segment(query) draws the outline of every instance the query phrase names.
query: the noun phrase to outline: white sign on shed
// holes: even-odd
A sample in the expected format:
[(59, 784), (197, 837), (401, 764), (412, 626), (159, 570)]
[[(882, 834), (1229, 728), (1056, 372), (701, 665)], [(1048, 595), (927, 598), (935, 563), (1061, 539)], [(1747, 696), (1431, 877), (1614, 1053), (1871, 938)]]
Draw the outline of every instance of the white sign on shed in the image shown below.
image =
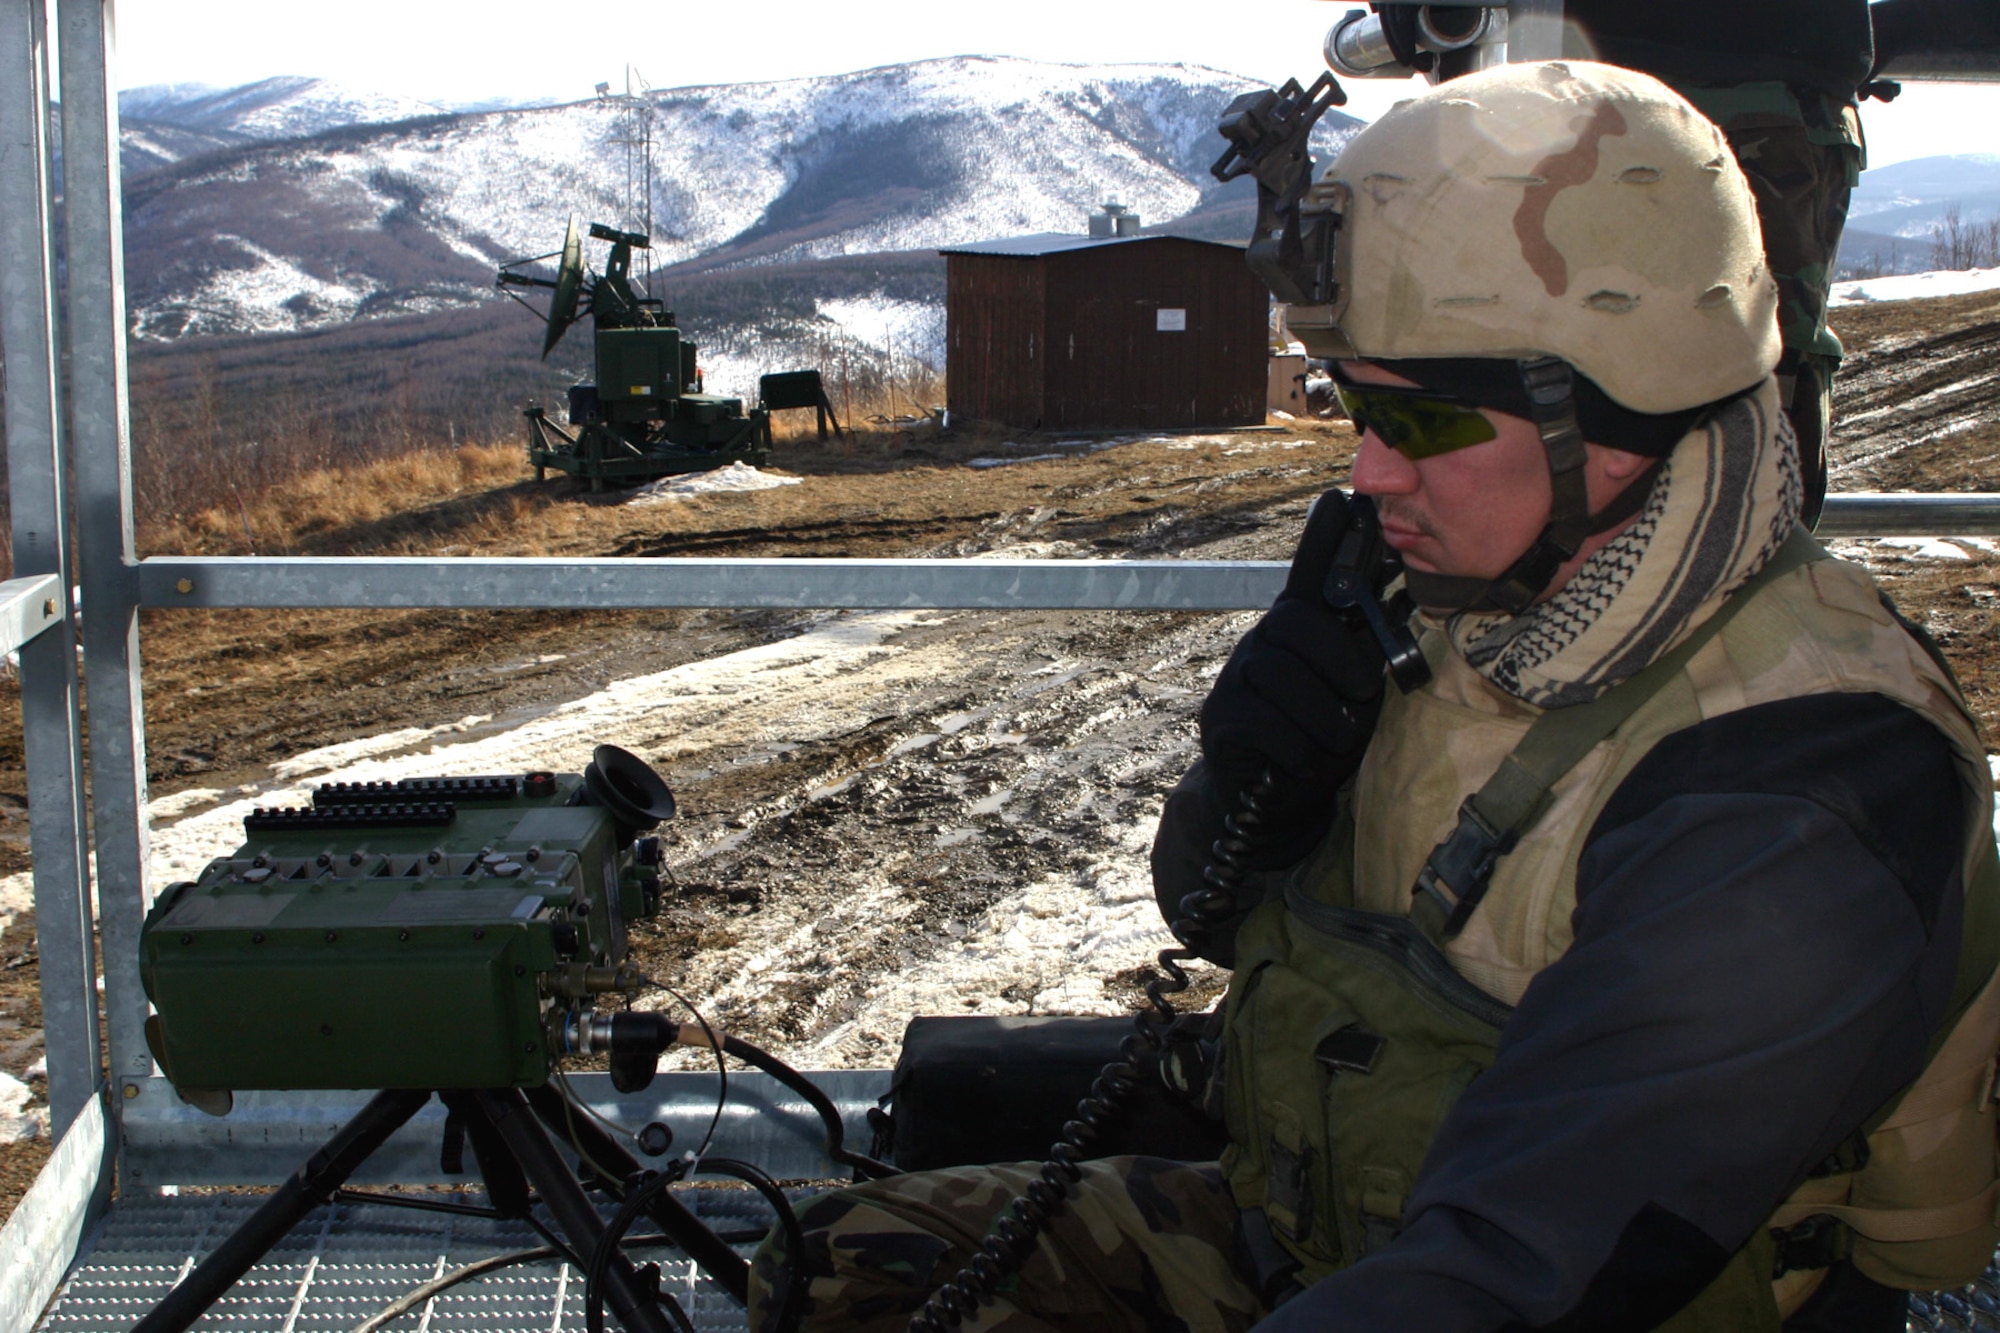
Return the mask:
[(1185, 308), (1167, 308), (1163, 307), (1156, 310), (1156, 331), (1184, 332), (1187, 327), (1187, 313)]

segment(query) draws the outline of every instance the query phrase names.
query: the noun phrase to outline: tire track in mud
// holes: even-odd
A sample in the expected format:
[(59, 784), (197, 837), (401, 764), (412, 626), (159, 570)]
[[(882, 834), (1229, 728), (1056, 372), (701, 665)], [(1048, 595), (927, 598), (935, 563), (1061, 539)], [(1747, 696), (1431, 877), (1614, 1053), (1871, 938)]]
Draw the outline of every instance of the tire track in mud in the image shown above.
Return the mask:
[[(886, 715), (863, 731), (762, 761), (799, 770), (781, 791), (766, 783), (760, 808), (713, 823), (747, 825), (738, 833), (684, 827), (668, 858), (680, 888), (658, 920), (636, 933), (634, 951), (646, 966), (707, 1006), (708, 1016), (815, 1067), (890, 1062), (907, 1018), (916, 1013), (1124, 1012), (1134, 996), (1114, 982), (1169, 941), (1152, 902), (1145, 852), (1162, 797), (1194, 758), (1193, 709), (1247, 618), (1211, 615), (1122, 617), (1114, 625), (1078, 623), (1083, 617), (963, 614), (920, 633), (908, 650), (925, 685), (913, 691), (884, 690), (874, 706)], [(748, 793), (688, 784), (689, 804)]]
[[(907, 655), (852, 712), (868, 722), (809, 745), (763, 729), (757, 743), (734, 751), (704, 750), (702, 772), (666, 773), (695, 815), (673, 832), (668, 859), (678, 884), (659, 917), (634, 932), (634, 953), (644, 967), (702, 1005), (708, 1016), (810, 1068), (893, 1064), (904, 1025), (915, 1013), (1128, 1013), (1140, 999), (1138, 972), (1170, 939), (1153, 901), (1146, 856), (1161, 802), (1196, 757), (1195, 709), (1254, 613), (954, 613), (904, 631), (894, 646)], [(1136, 556), (1170, 552), (1188, 558), (1284, 559), (1311, 497), (1296, 498), (1126, 511), (1115, 543)], [(995, 521), (976, 542), (940, 542), (931, 555), (1092, 553), (1055, 505)], [(1197, 1004), (1219, 992), (1219, 977), (1197, 969)], [(1144, 496), (1156, 483), (1130, 475), (1117, 483)], [(1287, 477), (1303, 469), (1262, 467), (1243, 474)]]
[(1834, 490), (1986, 490), (1996, 486), (1992, 474), (2000, 460), (2000, 310), (1987, 310), (1967, 323), (1948, 320), (1867, 340), (1847, 357), (1835, 382), (1834, 429), (1828, 449)]
[(735, 528), (660, 537), (634, 536), (614, 545), (608, 554), (621, 557), (686, 557), (721, 554), (739, 555), (760, 550), (781, 552), (794, 548), (839, 548), (870, 545), (887, 540), (900, 542), (959, 531), (969, 524), (988, 523), (1003, 516), (997, 510), (941, 515), (926, 518), (840, 519), (786, 525), (782, 527)]

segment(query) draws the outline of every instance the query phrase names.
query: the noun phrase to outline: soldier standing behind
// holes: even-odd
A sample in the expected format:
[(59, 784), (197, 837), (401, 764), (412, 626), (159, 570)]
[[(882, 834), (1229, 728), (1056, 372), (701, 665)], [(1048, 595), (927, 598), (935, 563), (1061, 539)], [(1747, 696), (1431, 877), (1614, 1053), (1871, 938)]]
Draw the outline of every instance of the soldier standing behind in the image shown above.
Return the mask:
[(1650, 73), (1671, 85), (1722, 129), (1754, 193), (1770, 266), (1779, 287), (1783, 352), (1777, 371), (1780, 395), (1798, 438), (1807, 528), (1816, 525), (1827, 487), (1826, 443), (1830, 427), (1831, 385), (1844, 351), (1826, 321), (1827, 301), (1852, 189), (1867, 164), (1858, 101), (1868, 93), (1875, 60), (1869, 0), (1674, 0), (1670, 3), (1636, 3), (1632, 0), (1568, 0), (1566, 52)]

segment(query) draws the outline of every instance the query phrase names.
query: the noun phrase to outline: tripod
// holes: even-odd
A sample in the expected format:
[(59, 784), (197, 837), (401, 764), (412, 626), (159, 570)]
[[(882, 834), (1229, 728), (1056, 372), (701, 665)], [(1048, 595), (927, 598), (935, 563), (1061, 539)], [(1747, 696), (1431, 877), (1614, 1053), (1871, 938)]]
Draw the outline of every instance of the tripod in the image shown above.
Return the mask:
[[(515, 1088), (442, 1091), (437, 1094), (464, 1126), (496, 1213), (503, 1217), (526, 1217), (532, 1200), (531, 1184), (576, 1255), (590, 1257), (605, 1235), (606, 1226), (546, 1132), (552, 1128), (575, 1144), (582, 1156), (581, 1176), (616, 1185), (609, 1173), (637, 1174), (639, 1166), (615, 1141), (587, 1119), (568, 1116), (566, 1103), (546, 1085), (524, 1091)], [(331, 1200), (349, 1176), (433, 1095), (428, 1091), (391, 1089), (380, 1092), (134, 1327), (133, 1333), (182, 1333), (316, 1206)], [(748, 1263), (664, 1189), (653, 1191), (646, 1214), (701, 1268), (741, 1303), (747, 1296)], [(629, 1333), (671, 1333), (672, 1327), (654, 1291), (622, 1253), (613, 1253), (605, 1272), (606, 1304)]]

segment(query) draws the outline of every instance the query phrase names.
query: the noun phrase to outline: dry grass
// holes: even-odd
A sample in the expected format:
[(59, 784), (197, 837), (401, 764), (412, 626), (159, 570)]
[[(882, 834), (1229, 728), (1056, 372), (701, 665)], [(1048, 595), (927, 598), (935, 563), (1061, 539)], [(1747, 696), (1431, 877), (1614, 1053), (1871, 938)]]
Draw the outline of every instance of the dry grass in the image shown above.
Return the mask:
[[(592, 493), (556, 474), (539, 486), (531, 480), (523, 443), (467, 443), (454, 449), (420, 448), (390, 458), (304, 471), (255, 492), (226, 485), (202, 507), (141, 522), (139, 544), (142, 554), (237, 555), (549, 555), (605, 552), (644, 533), (652, 537), (708, 532), (746, 506), (740, 497), (724, 494), (639, 512), (621, 507), (625, 492)], [(949, 502), (909, 474), (992, 454), (1035, 455), (1050, 451), (1054, 438), (985, 423), (964, 423), (942, 432), (937, 418), (888, 417), (884, 398), (866, 404), (879, 409), (843, 435), (819, 442), (811, 411), (785, 412), (774, 423), (775, 440), (767, 470), (798, 476), (851, 478), (843, 519), (930, 519), (971, 497), (957, 494)], [(825, 498), (764, 491), (754, 510), (782, 547), (785, 522), (818, 518)], [(1329, 433), (1337, 423), (1288, 423), (1309, 433)], [(961, 473), (947, 489), (983, 490)]]
[[(174, 503), (141, 503), (140, 548), (147, 553), (291, 555), (457, 553), (454, 548), (511, 555), (551, 553), (574, 548), (578, 514), (551, 511), (551, 498), (573, 498), (574, 488), (559, 479), (540, 489), (529, 484), (524, 441), (437, 447), (412, 436), (384, 455), (333, 462), (315, 431), (250, 445), (256, 464), (234, 466), (217, 451), (186, 463), (176, 472)], [(917, 437), (935, 435), (937, 421), (914, 404), (943, 399), (943, 382), (934, 379), (852, 393), (854, 418), (845, 434), (819, 442), (813, 411), (787, 411), (773, 416), (773, 467), (802, 472), (877, 470), (905, 457)], [(1001, 441), (1002, 430), (955, 431), (958, 446), (976, 448)]]
[(420, 450), (377, 462), (309, 471), (250, 498), (231, 492), (188, 514), (141, 525), (139, 540), (143, 551), (185, 554), (336, 554), (341, 534), (369, 530), (463, 496), (486, 494), (522, 480), (527, 471), (522, 448), (510, 445), (465, 445), (453, 450)]
[[(832, 379), (825, 385), (837, 420), (857, 436), (888, 433), (928, 421), (946, 400), (944, 378), (921, 362), (912, 362), (897, 379), (878, 374), (865, 382), (842, 383)], [(812, 410), (794, 409), (771, 414), (773, 441), (779, 446), (818, 443), (816, 414)], [(830, 429), (827, 444), (836, 443)]]

